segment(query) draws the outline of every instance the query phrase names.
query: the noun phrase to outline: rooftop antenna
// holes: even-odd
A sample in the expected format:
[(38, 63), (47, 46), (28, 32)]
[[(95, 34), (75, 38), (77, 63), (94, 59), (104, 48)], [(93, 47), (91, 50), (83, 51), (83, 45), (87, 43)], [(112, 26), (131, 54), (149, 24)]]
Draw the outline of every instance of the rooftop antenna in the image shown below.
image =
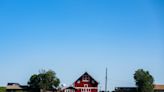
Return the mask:
[(107, 69), (106, 67), (106, 71), (105, 80), (105, 92), (107, 92), (107, 82), (108, 78), (107, 73)]

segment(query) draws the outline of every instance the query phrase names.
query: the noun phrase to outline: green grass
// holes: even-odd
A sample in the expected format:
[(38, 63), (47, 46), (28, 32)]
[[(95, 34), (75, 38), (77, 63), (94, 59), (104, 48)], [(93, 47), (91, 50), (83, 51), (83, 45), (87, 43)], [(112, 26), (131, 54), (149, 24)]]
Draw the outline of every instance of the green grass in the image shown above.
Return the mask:
[(0, 87), (0, 92), (6, 92), (6, 87)]

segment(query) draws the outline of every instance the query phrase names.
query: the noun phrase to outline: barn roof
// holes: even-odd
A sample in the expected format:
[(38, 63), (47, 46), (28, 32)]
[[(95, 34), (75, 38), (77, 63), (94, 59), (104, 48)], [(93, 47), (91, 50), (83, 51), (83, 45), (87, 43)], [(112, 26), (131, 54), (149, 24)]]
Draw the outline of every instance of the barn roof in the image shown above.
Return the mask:
[(92, 81), (93, 79), (98, 85), (98, 81), (97, 81), (87, 72), (86, 72), (80, 76), (74, 83), (80, 79), (83, 75), (87, 75), (91, 77)]

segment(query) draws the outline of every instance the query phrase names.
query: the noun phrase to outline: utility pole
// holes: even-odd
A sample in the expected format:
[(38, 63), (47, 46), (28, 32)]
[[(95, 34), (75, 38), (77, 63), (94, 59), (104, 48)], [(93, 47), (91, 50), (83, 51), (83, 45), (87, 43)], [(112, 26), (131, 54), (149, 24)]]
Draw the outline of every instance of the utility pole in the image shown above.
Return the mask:
[(106, 67), (106, 71), (105, 80), (105, 92), (107, 92), (107, 84), (108, 78), (107, 73), (107, 69)]

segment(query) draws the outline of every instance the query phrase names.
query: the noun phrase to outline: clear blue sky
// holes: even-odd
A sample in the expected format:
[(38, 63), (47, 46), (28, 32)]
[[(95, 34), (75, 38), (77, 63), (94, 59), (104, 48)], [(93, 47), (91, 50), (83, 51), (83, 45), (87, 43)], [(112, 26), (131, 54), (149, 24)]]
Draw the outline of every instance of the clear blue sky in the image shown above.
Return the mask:
[(105, 74), (105, 67), (107, 67), (109, 72), (108, 88), (111, 90), (117, 86), (134, 86), (133, 75), (136, 69), (142, 68), (149, 71), (155, 77), (155, 83), (159, 83), (164, 84), (164, 12), (164, 0), (1, 0), (0, 3), (0, 68), (1, 72), (0, 77), (0, 85), (5, 85), (9, 82), (18, 82), (22, 84), (26, 84), (30, 76), (35, 73), (38, 73), (39, 69), (51, 69), (56, 72), (62, 83), (71, 84), (83, 73), (87, 71), (98, 81), (103, 90)]

